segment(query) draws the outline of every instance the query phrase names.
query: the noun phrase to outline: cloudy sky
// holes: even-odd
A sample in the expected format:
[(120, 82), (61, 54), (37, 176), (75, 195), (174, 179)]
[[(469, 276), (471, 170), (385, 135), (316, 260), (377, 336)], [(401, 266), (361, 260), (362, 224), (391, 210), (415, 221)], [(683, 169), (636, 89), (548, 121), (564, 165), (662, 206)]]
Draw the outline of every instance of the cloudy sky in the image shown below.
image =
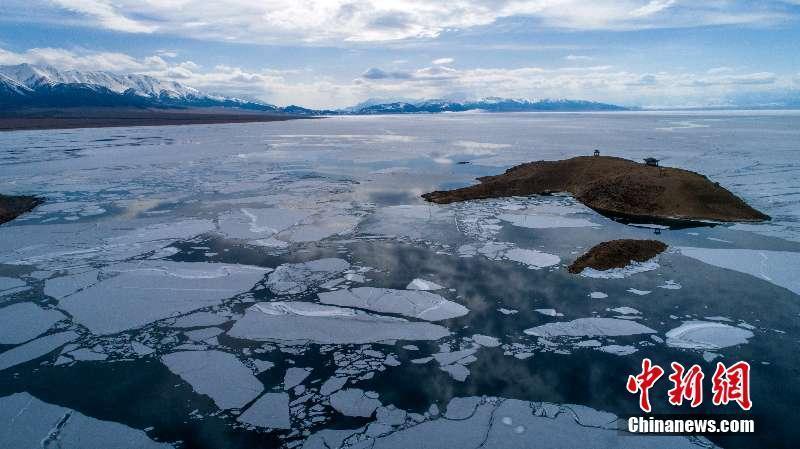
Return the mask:
[(73, 69), (147, 73), (212, 92), (255, 98), (280, 105), (297, 104), (309, 107), (344, 107), (372, 98), (393, 99), (509, 97), (583, 99), (646, 107), (686, 107), (767, 103), (800, 96), (800, 0), (765, 1), (703, 0), (303, 0), (1, 0), (0, 5), (0, 65), (27, 62)]

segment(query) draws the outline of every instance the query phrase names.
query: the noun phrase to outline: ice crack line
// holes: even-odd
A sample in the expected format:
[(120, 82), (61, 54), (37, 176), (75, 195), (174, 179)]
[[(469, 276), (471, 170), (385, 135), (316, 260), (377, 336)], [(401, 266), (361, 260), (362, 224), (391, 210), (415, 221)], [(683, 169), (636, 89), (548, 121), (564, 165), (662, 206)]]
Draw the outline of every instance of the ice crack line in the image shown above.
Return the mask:
[(61, 432), (68, 422), (72, 415), (72, 411), (67, 411), (64, 415), (53, 428), (48, 434), (41, 442), (41, 447), (44, 449), (48, 449), (51, 442), (55, 442), (58, 447), (57, 441)]

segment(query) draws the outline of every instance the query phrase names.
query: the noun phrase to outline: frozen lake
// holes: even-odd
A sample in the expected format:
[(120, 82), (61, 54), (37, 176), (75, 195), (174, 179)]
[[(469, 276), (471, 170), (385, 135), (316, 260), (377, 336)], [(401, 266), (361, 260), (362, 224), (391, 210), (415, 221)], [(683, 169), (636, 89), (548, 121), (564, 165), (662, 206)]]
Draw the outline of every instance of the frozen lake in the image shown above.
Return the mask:
[[(800, 437), (793, 414), (800, 397), (797, 375), (800, 357), (800, 112), (704, 112), (700, 113), (476, 114), (334, 118), (258, 124), (0, 132), (0, 193), (39, 194), (48, 200), (33, 212), (0, 227), (0, 447), (60, 447), (309, 448), (360, 447), (390, 448), (661, 447), (791, 447)], [(471, 184), (476, 176), (498, 173), (520, 162), (590, 154), (596, 148), (603, 154), (636, 159), (654, 155), (665, 164), (701, 172), (774, 218), (769, 223), (661, 230), (617, 224), (565, 196), (497, 199), (441, 206), (423, 202), (420, 193)], [(638, 413), (637, 398), (624, 390), (627, 375), (638, 373), (643, 356), (668, 367), (671, 361), (702, 365), (709, 379), (717, 361), (751, 363), (752, 414), (765, 430), (757, 435), (706, 438), (621, 436), (616, 417)], [(569, 274), (565, 267), (592, 245), (616, 238), (659, 238), (671, 247), (654, 261), (614, 273)], [(687, 413), (698, 410), (668, 405), (666, 376), (651, 393), (655, 413)], [(700, 413), (737, 413), (738, 406), (715, 407), (706, 399)]]

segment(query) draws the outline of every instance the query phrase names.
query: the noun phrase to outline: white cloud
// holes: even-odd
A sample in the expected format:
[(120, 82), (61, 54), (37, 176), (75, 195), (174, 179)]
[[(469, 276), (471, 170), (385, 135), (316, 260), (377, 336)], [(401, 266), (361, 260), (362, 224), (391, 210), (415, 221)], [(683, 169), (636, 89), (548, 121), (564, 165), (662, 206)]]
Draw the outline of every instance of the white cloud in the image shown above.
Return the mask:
[(316, 108), (335, 108), (353, 105), (370, 98), (475, 98), (493, 96), (520, 98), (572, 98), (650, 107), (666, 107), (720, 105), (739, 94), (778, 94), (796, 89), (800, 81), (797, 74), (781, 75), (769, 72), (745, 72), (730, 68), (711, 68), (697, 73), (677, 72), (636, 73), (605, 65), (551, 68), (538, 67), (457, 69), (439, 64), (408, 70), (386, 70), (376, 67), (367, 70), (353, 80), (343, 81), (305, 71), (264, 69), (251, 70), (225, 65), (203, 67), (191, 61), (166, 60), (158, 55), (137, 58), (121, 53), (75, 51), (57, 48), (34, 48), (21, 53), (10, 52), (0, 48), (0, 64), (15, 64), (26, 62), (52, 65), (62, 69), (97, 70), (141, 73), (176, 82), (210, 92), (249, 98), (256, 98), (279, 105), (295, 104)]
[(565, 55), (564, 59), (570, 61), (589, 61), (595, 59), (591, 57), (583, 55), (577, 55), (571, 54), (566, 56)]
[(535, 20), (546, 26), (569, 29), (595, 29), (612, 30), (732, 24), (769, 23), (786, 19), (784, 8), (735, 1), (711, 2), (677, 2), (673, 0), (597, 0), (590, 2), (579, 0), (450, 0), (446, 2), (435, 0), (267, 0), (256, 2), (245, 0), (217, 0), (213, 2), (202, 0), (52, 0), (64, 9), (81, 14), (93, 25), (118, 31), (151, 33), (155, 31), (212, 40), (261, 43), (294, 42), (316, 43), (375, 42), (415, 38), (433, 38), (447, 30), (457, 30), (493, 24), (501, 19), (525, 17)]
[(447, 57), (445, 58), (441, 58), (433, 60), (432, 63), (438, 65), (444, 65), (451, 64), (455, 61), (453, 60), (455, 59)]

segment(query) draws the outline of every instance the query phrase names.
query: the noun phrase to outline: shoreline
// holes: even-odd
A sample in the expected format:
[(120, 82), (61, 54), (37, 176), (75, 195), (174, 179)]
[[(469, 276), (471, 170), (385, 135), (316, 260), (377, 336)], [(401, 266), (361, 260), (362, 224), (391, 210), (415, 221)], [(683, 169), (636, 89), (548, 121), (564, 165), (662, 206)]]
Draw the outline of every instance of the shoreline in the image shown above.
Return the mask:
[(78, 108), (80, 109), (38, 110), (26, 110), (13, 113), (0, 113), (0, 132), (10, 132), (14, 131), (125, 127), (168, 126), (206, 124), (255, 123), (320, 118), (304, 116), (245, 111), (225, 111), (213, 109), (176, 110), (128, 109)]

